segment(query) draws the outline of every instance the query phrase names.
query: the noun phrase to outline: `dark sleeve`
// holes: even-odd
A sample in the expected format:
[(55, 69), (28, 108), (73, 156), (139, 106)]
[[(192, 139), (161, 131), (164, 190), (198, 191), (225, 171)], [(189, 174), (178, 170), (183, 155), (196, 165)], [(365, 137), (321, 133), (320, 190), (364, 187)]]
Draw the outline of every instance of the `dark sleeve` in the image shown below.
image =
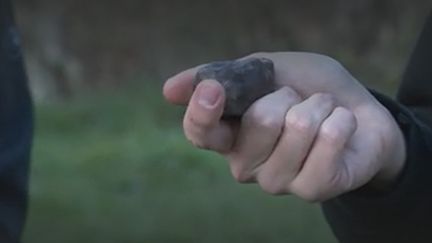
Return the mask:
[(28, 172), (30, 151), (32, 136), (32, 110), (23, 63), (20, 47), (20, 40), (16, 29), (13, 23), (10, 2), (7, 0), (0, 0), (0, 242), (5, 243), (14, 242), (18, 242), (23, 228), (27, 205)]
[(355, 243), (396, 242), (411, 243), (432, 242), (432, 118), (432, 17), (430, 17), (413, 53), (402, 82), (396, 101), (378, 93), (372, 92), (377, 99), (391, 112), (403, 132), (407, 147), (407, 158), (404, 171), (392, 189), (386, 192), (374, 192), (367, 188), (363, 188), (328, 201), (322, 204), (325, 216), (337, 238), (343, 243)]

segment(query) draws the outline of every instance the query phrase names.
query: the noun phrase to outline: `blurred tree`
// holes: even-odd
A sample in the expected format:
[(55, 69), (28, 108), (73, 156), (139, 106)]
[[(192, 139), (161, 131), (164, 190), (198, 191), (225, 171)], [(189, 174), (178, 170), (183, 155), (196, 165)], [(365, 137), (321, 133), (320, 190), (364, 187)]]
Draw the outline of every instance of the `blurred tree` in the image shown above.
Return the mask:
[(70, 96), (78, 86), (97, 87), (120, 85), (138, 76), (161, 80), (184, 67), (211, 60), (231, 58), (261, 50), (302, 50), (322, 52), (340, 59), (361, 78), (371, 83), (376, 80), (385, 87), (391, 87), (400, 74), (411, 45), (415, 39), (424, 17), (432, 6), (432, 2), (425, 0), (404, 1), (400, 0), (332, 0), (324, 1), (306, 0), (302, 1), (286, 0), (220, 0), (216, 2), (207, 0), (170, 1), (166, 0), (152, 1), (126, 0), (120, 2), (112, 0), (19, 0), (17, 7), (27, 49), (29, 70), (35, 91), (44, 88), (62, 96)]

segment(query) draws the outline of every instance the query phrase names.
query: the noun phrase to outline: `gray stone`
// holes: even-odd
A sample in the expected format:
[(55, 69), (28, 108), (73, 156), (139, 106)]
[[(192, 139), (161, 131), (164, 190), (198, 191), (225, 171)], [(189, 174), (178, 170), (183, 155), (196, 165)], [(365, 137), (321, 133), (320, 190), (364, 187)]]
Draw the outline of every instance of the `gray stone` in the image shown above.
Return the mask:
[(247, 59), (228, 61), (213, 62), (205, 65), (198, 70), (194, 84), (196, 88), (196, 85), (203, 80), (210, 79), (218, 81), (225, 88), (226, 98), (223, 119), (239, 119), (250, 106), (256, 100), (275, 90), (274, 75), (274, 67), (273, 63), (270, 59), (262, 58), (247, 58)]

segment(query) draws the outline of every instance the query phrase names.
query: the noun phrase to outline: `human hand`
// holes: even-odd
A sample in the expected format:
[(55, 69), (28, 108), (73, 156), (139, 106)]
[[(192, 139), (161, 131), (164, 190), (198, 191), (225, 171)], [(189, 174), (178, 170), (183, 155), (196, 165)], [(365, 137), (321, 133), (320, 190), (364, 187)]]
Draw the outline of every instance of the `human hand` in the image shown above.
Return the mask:
[(372, 186), (382, 188), (393, 182), (403, 168), (405, 157), (405, 145), (401, 131), (391, 115), (371, 94), (336, 61), (326, 56), (308, 53), (258, 53), (251, 56), (268, 58), (274, 62), (275, 72), (275, 82), (280, 89), (257, 100), (246, 112), (239, 123), (221, 120), (225, 97), (224, 91), (220, 84), (212, 80), (207, 80), (200, 83), (194, 92), (192, 83), (198, 68), (193, 68), (180, 73), (167, 81), (164, 87), (164, 94), (167, 100), (175, 104), (188, 105), (183, 124), (186, 137), (197, 147), (211, 150), (221, 153), (228, 161), (234, 178), (240, 182), (257, 182), (264, 191), (273, 194), (294, 194), (308, 201), (323, 201), (358, 188), (368, 183)]

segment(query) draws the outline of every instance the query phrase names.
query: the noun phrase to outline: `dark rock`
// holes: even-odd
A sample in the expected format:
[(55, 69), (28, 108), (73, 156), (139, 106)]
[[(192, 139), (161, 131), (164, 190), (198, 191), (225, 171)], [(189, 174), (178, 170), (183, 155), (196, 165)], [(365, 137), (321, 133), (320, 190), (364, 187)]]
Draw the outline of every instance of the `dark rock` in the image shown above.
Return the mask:
[(201, 80), (210, 79), (218, 81), (225, 88), (226, 98), (223, 119), (239, 119), (252, 103), (263, 96), (274, 91), (275, 90), (274, 77), (274, 67), (273, 63), (270, 59), (262, 58), (249, 58), (240, 60), (215, 62), (207, 64), (199, 69), (197, 73), (194, 85), (196, 86)]

